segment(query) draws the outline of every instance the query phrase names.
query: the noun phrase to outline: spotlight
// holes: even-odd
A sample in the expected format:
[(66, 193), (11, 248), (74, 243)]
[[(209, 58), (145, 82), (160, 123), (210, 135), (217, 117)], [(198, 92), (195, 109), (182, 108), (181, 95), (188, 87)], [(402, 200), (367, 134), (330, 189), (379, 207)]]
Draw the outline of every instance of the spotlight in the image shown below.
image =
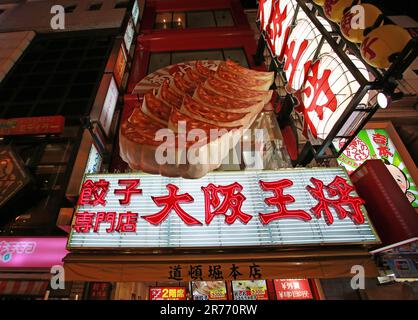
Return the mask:
[(383, 92), (379, 92), (377, 95), (377, 102), (380, 107), (380, 108), (384, 109), (388, 107), (391, 101), (391, 100), (390, 96), (389, 96)]

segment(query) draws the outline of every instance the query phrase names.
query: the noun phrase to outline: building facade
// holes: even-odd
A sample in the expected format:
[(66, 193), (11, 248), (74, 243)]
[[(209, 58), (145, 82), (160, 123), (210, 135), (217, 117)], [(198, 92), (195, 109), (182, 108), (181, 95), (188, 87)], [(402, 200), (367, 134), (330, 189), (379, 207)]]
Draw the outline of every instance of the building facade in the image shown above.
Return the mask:
[[(0, 4), (0, 37), (2, 45), (2, 80), (0, 84), (1, 135), (2, 189), (0, 236), (2, 262), (0, 266), (0, 295), (2, 299), (65, 299), (78, 297), (77, 284), (68, 282), (65, 290), (50, 293), (51, 266), (63, 264), (62, 260), (66, 253), (67, 231), (65, 225), (66, 215), (72, 215), (73, 199), (68, 191), (73, 187), (82, 166), (81, 180), (85, 169), (89, 172), (100, 171), (107, 144), (96, 139), (92, 129), (94, 118), (101, 115), (103, 107), (117, 108), (119, 92), (124, 92), (131, 61), (129, 57), (131, 43), (124, 43), (124, 37), (134, 2), (108, 1), (92, 4), (87, 1), (76, 1), (65, 3), (65, 30), (53, 30), (50, 23), (53, 16), (51, 9), (55, 1), (20, 2)], [(43, 264), (37, 263), (43, 260), (48, 251), (57, 253), (54, 258)], [(97, 151), (97, 159), (86, 164), (89, 155)], [(13, 262), (22, 260), (27, 255), (26, 264), (17, 264)], [(135, 30), (129, 27), (129, 33), (132, 38)], [(137, 5), (136, 21), (139, 21), (139, 9)], [(97, 149), (92, 145), (97, 142)]]
[[(416, 220), (417, 174), (413, 134), (416, 123), (416, 85), (412, 60), (393, 95), (401, 99), (376, 112), (375, 102), (355, 105), (368, 121), (361, 131), (350, 128), (350, 137), (356, 144), (330, 160), (309, 159), (305, 129), (326, 137), (338, 124), (338, 119), (306, 121), (308, 113), (300, 114), (294, 96), (306, 102), (311, 91), (324, 88), (322, 83), (307, 89), (315, 66), (335, 80), (327, 85), (340, 93), (325, 101), (324, 114), (336, 98), (338, 108), (347, 108), (355, 98), (358, 80), (372, 70), (359, 56), (350, 55), (355, 48), (338, 39), (338, 31), (324, 37), (323, 29), (339, 27), (326, 19), (320, 6), (300, 0), (260, 1), (260, 8), (268, 8), (262, 14), (259, 9), (245, 10), (239, 0), (193, 1), (154, 1), (65, 2), (68, 30), (48, 31), (50, 12), (33, 22), (34, 39), (0, 84), (0, 115), (5, 127), (14, 125), (16, 118), (59, 117), (65, 121), (61, 129), (49, 132), (31, 125), (32, 134), (4, 134), (0, 148), (25, 171), (19, 177), (23, 182), (0, 209), (9, 214), (1, 226), (6, 261), (0, 268), (0, 277), (16, 281), (25, 277), (23, 269), (6, 266), (11, 248), (20, 242), (33, 243), (41, 249), (46, 243), (38, 239), (28, 241), (27, 237), (65, 237), (66, 249), (58, 254), (68, 282), (66, 293), (55, 292), (43, 284), (35, 297), (76, 299), (107, 300), (208, 300), (376, 299), (388, 297), (386, 290), (392, 290), (391, 298), (412, 299), (416, 297), (416, 282), (388, 280), (392, 265), (405, 265), (405, 257), (390, 246), (417, 236)], [(144, 165), (150, 159), (126, 156), (126, 142), (122, 133), (141, 109), (153, 114), (148, 101), (154, 101), (155, 110), (161, 110), (163, 85), (168, 82), (170, 89), (201, 62), (211, 73), (227, 59), (244, 67), (260, 71), (275, 71), (272, 98), (252, 121), (251, 127), (267, 134), (249, 145), (233, 149), (242, 157), (239, 162), (225, 162), (214, 171), (198, 177), (177, 167), (169, 174), (163, 171), (151, 172)], [(21, 4), (6, 4), (0, 17), (0, 29), (6, 32), (29, 30), (24, 20), (30, 9), (45, 12), (51, 1), (28, 2)], [(281, 33), (301, 47), (303, 38), (290, 33), (295, 28), (308, 37), (311, 62), (305, 75), (297, 65), (297, 58), (278, 34), (282, 23), (289, 23), (289, 33)], [(367, 290), (352, 289), (350, 282), (355, 265), (365, 272)], [(11, 282), (0, 282), (1, 298), (22, 296)], [(289, 17), (263, 23), (264, 14), (280, 14), (283, 4), (289, 5)], [(377, 176), (396, 189), (390, 197), (384, 187), (375, 188), (369, 184)], [(389, 221), (396, 213), (398, 230), (382, 227), (383, 221)], [(385, 197), (385, 207), (398, 208), (383, 214), (377, 197)], [(162, 113), (150, 119), (150, 128), (156, 122), (164, 124)], [(250, 165), (255, 150), (263, 150), (263, 156)], [(318, 207), (321, 200), (334, 205), (331, 210)], [(38, 279), (48, 279), (48, 269), (44, 265)], [(287, 183), (286, 189), (274, 189), (272, 183)], [(178, 112), (184, 112), (184, 100), (182, 96)], [(314, 192), (321, 184), (324, 189), (322, 195)], [(239, 92), (247, 84), (233, 87)], [(188, 173), (196, 179), (180, 178)]]

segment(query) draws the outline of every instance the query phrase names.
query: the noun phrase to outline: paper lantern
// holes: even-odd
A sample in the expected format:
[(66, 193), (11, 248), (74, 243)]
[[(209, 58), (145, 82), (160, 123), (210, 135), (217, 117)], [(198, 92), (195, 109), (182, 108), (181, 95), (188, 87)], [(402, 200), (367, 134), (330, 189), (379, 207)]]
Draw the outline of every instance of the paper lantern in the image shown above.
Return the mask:
[[(315, 63), (313, 63), (307, 75), (306, 81), (302, 89), (296, 95), (300, 104), (294, 109), (303, 114), (304, 120), (304, 128), (303, 132), (314, 145), (320, 144), (326, 138), (340, 118), (354, 96), (360, 87), (359, 83), (348, 69), (334, 52), (328, 52), (320, 55)], [(368, 71), (364, 64), (356, 57), (352, 55), (347, 55), (350, 59), (367, 80), (369, 79)], [(359, 104), (367, 104), (370, 95), (366, 94)], [(347, 123), (344, 125), (348, 126), (351, 124)]]
[(259, 3), (258, 18), (260, 22), (261, 29), (265, 31), (266, 31), (268, 23), (269, 23), (270, 17), (272, 10), (272, 8), (273, 0), (260, 0)]
[(342, 20), (340, 24), (341, 31), (344, 37), (351, 42), (360, 43), (363, 41), (364, 37), (363, 33), (365, 29), (371, 27), (375, 24), (379, 17), (382, 13), (376, 6), (369, 4), (362, 4), (360, 5), (354, 6), (344, 14)]
[[(309, 18), (305, 16), (297, 21), (295, 26), (290, 35), (284, 52), (285, 61), (283, 69), (286, 75), (287, 82), (286, 91), (292, 93), (300, 89), (305, 81), (308, 64), (311, 63), (321, 41), (322, 35)], [(319, 22), (324, 26), (327, 31), (331, 32), (331, 28), (329, 24), (325, 19), (318, 17)], [(332, 51), (328, 43), (324, 42), (321, 48), (321, 53)]]
[(323, 6), (325, 4), (325, 0), (313, 0), (314, 3), (320, 6)]
[(360, 50), (362, 56), (367, 63), (377, 68), (388, 68), (391, 64), (390, 58), (393, 54), (400, 53), (411, 39), (410, 34), (404, 29), (396, 25), (384, 25), (375, 29), (368, 33), (362, 42)]
[(342, 19), (344, 12), (345, 9), (352, 6), (353, 4), (353, 0), (325, 0), (324, 7), (324, 13), (326, 17), (330, 20), (334, 22), (339, 23)]
[[(267, 42), (273, 53), (278, 59), (280, 62), (283, 57), (283, 53), (290, 31), (292, 21), (295, 14), (297, 3), (293, 0), (276, 0), (273, 5), (269, 24), (266, 31), (268, 38)], [(301, 15), (306, 15), (300, 10), (299, 10)]]

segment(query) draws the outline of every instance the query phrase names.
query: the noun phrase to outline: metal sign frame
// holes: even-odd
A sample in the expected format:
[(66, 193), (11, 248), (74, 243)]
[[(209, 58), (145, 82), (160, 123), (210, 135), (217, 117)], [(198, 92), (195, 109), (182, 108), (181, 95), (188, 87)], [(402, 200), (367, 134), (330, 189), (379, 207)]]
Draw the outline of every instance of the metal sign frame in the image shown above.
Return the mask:
[[(300, 9), (302, 10), (322, 35), (319, 45), (314, 55), (315, 61), (321, 49), (323, 42), (326, 41), (341, 60), (348, 70), (358, 82), (360, 86), (324, 141), (319, 145), (313, 145), (308, 139), (294, 164), (305, 166), (310, 163), (313, 159), (320, 160), (338, 158), (359, 132), (379, 108), (377, 102), (372, 106), (368, 108), (359, 108), (359, 104), (369, 90), (377, 90), (382, 91), (389, 95), (393, 94), (397, 86), (396, 80), (401, 79), (403, 73), (418, 55), (418, 43), (417, 38), (413, 38), (404, 49), (396, 58), (392, 64), (387, 70), (383, 70), (372, 67), (365, 62), (360, 53), (359, 47), (355, 44), (345, 40), (340, 31), (338, 24), (328, 20), (319, 6), (310, 2), (311, 10), (303, 0), (295, 0), (297, 4), (291, 26), (291, 31), (295, 26), (296, 18)], [(260, 26), (260, 20), (255, 21), (260, 31), (260, 36), (256, 53), (254, 60), (256, 64), (261, 64), (264, 59), (263, 52), (267, 48), (272, 59), (269, 68), (270, 71), (276, 71), (286, 83), (286, 79), (283, 69), (283, 63), (280, 62), (267, 44), (267, 36)], [(357, 68), (349, 57), (346, 52), (347, 48), (366, 66), (368, 71), (373, 75), (375, 79), (369, 82)], [(347, 132), (340, 134), (347, 121), (355, 112), (364, 114), (360, 121), (355, 125), (355, 129), (348, 128)], [(293, 106), (285, 103), (286, 108), (282, 108), (280, 112), (280, 119), (284, 119), (288, 118), (293, 110)], [(345, 139), (344, 145), (337, 152), (332, 142), (335, 138)], [(319, 16), (327, 20), (332, 28), (332, 32), (328, 32), (317, 17)]]

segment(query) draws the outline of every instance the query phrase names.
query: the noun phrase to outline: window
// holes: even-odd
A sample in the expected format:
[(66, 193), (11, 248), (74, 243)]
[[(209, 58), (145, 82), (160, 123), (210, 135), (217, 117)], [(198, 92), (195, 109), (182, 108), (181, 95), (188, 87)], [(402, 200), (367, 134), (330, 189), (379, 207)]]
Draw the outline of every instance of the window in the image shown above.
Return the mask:
[(102, 3), (93, 3), (95, 4), (91, 4), (88, 10), (91, 11), (97, 11), (101, 9), (102, 5)]
[(234, 26), (234, 23), (230, 10), (215, 10), (214, 12), (216, 23), (217, 26), (219, 27)]
[(170, 29), (172, 28), (172, 24), (173, 14), (170, 12), (166, 12), (162, 13), (157, 13), (156, 17), (155, 28), (156, 29)]
[(116, 9), (127, 8), (128, 8), (129, 4), (129, 1), (121, 1), (117, 2), (114, 8)]
[(65, 13), (71, 13), (76, 9), (76, 5), (72, 5), (70, 6), (66, 6), (65, 9)]
[(27, 137), (23, 136), (19, 137), (10, 137), (6, 138), (7, 142), (21, 158), (32, 177), (32, 185), (21, 200), (8, 207), (7, 211), (2, 207), (0, 211), (3, 217), (7, 212), (8, 217), (29, 216), (24, 222), (20, 219), (12, 220), (5, 225), (0, 224), (0, 233), (10, 229), (21, 230), (28, 228), (25, 232), (43, 233), (47, 229), (54, 227), (60, 208), (66, 206), (65, 192), (69, 177), (72, 170), (75, 154), (77, 151), (77, 142), (82, 131), (77, 127), (70, 127), (69, 130), (73, 129), (78, 132), (77, 136), (72, 138), (66, 137), (62, 135), (58, 137)]
[(216, 24), (214, 15), (212, 11), (202, 11), (200, 12), (187, 12), (187, 25), (189, 28), (208, 27), (216, 27)]
[(166, 66), (174, 64), (188, 61), (199, 60), (223, 60), (230, 59), (237, 62), (241, 65), (248, 67), (248, 63), (246, 58), (245, 53), (242, 48), (235, 48), (231, 49), (223, 49), (207, 50), (185, 51), (166, 52), (158, 53), (151, 53), (150, 58), (148, 70), (148, 74), (153, 72)]
[(51, 34), (39, 34), (33, 40), (13, 69), (0, 83), (0, 118), (26, 117), (60, 115), (65, 115), (66, 123), (73, 122), (79, 124), (79, 118), (89, 113), (95, 97), (98, 86), (110, 52), (115, 31), (90, 31), (73, 33)]
[(202, 11), (174, 12), (160, 12), (156, 14), (154, 29), (158, 29), (162, 30), (169, 29), (200, 28), (215, 27), (221, 27), (234, 26), (234, 22), (231, 13), (229, 9), (220, 9), (222, 10)]

